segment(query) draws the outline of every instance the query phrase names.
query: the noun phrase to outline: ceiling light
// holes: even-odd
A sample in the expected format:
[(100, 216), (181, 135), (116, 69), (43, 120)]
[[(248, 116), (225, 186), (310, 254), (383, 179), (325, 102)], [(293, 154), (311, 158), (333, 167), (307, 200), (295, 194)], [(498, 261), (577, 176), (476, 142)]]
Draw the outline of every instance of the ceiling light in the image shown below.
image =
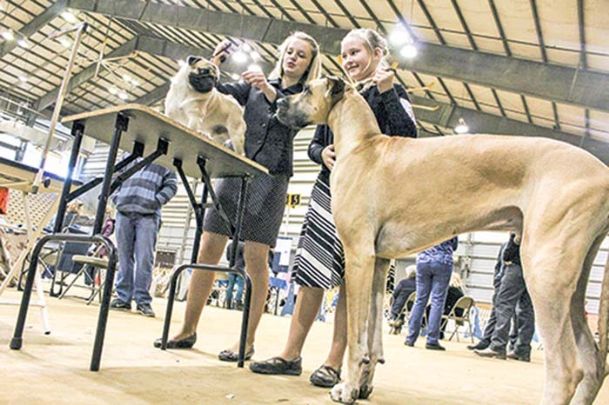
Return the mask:
[(63, 19), (70, 23), (76, 23), (78, 20), (76, 16), (70, 12), (68, 11), (66, 11), (61, 14), (61, 15)]
[(459, 118), (457, 126), (454, 127), (454, 129), (455, 133), (460, 134), (464, 134), (469, 132), (469, 128), (463, 118)]
[(409, 59), (413, 58), (417, 56), (418, 52), (417, 48), (412, 44), (407, 44), (400, 49), (400, 55), (405, 58)]
[(27, 40), (23, 39), (19, 39), (17, 42), (18, 45), (23, 48), (29, 48), (30, 45)]
[(7, 41), (11, 41), (15, 39), (14, 33), (10, 30), (8, 30), (1, 33), (2, 37)]
[(118, 93), (118, 89), (114, 86), (112, 86), (109, 88), (109, 92), (114, 95), (116, 95)]
[(256, 64), (250, 64), (247, 68), (248, 71), (258, 72), (262, 72), (262, 69), (260, 65)]
[(70, 48), (72, 44), (72, 42), (69, 38), (65, 37), (60, 37), (58, 41), (62, 46), (66, 48)]
[(232, 57), (235, 63), (242, 64), (247, 62), (248, 58), (248, 54), (241, 50), (239, 50), (232, 54)]
[(126, 101), (128, 98), (128, 94), (125, 92), (120, 92), (118, 95), (118, 96), (121, 100)]
[(28, 79), (29, 78), (25, 75), (20, 75), (18, 78), (20, 82), (25, 83), (27, 83)]
[(394, 46), (399, 47), (407, 43), (412, 42), (410, 35), (402, 25), (396, 25), (393, 31), (389, 35), (389, 42)]
[(252, 51), (250, 54), (250, 56), (254, 61), (258, 61), (262, 59), (260, 53), (256, 51)]
[(140, 85), (139, 81), (135, 79), (131, 79), (131, 82), (130, 82), (133, 87), (138, 87)]

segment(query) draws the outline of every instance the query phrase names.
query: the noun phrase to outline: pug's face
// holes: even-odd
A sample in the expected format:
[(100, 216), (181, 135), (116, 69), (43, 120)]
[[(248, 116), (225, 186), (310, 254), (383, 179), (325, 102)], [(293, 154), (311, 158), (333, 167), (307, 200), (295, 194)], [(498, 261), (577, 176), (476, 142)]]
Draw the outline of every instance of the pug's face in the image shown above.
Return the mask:
[(193, 56), (188, 56), (185, 67), (188, 71), (188, 79), (190, 86), (194, 91), (202, 93), (209, 93), (215, 86), (219, 77), (219, 72), (217, 67), (209, 61), (201, 57)]

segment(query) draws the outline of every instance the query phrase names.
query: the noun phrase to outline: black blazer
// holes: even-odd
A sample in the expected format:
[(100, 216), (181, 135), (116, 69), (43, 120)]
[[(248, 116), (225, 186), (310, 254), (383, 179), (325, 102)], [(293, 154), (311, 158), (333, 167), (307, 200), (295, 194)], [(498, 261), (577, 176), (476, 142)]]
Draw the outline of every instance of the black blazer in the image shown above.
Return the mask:
[[(280, 123), (274, 115), (276, 110), (276, 102), (270, 103), (261, 91), (242, 81), (233, 83), (219, 83), (216, 88), (222, 93), (233, 96), (245, 109), (244, 118), (247, 125), (245, 137), (245, 152), (246, 156), (268, 168), (271, 174), (293, 176), (293, 140), (298, 131), (291, 129)], [(280, 79), (268, 81), (277, 90), (277, 98), (301, 92), (303, 88), (302, 84), (298, 83), (286, 89), (281, 88)]]
[[(382, 133), (386, 135), (409, 137), (416, 138), (417, 134), (416, 124), (411, 118), (401, 104), (400, 99), (404, 99), (410, 101), (408, 95), (403, 86), (394, 83), (394, 89), (381, 94), (380, 95), (376, 86), (371, 87), (362, 94), (371, 108), (376, 118)], [(329, 176), (330, 172), (323, 163), (321, 155), (323, 149), (327, 146), (333, 143), (333, 134), (327, 125), (318, 125), (313, 138), (309, 146), (308, 153), (310, 159), (315, 162), (322, 165), (320, 176)]]

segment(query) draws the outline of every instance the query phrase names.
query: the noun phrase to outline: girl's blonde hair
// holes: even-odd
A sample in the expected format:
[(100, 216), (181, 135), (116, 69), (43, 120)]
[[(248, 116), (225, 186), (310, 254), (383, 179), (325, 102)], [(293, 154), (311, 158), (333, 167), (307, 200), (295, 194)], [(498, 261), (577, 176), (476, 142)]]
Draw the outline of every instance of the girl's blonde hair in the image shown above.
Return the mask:
[(288, 36), (279, 47), (279, 57), (275, 66), (269, 75), (269, 79), (281, 79), (284, 73), (282, 65), (285, 54), (286, 54), (289, 43), (294, 39), (299, 39), (307, 42), (311, 46), (312, 54), (311, 62), (299, 81), (303, 84), (307, 84), (311, 81), (318, 78), (321, 72), (321, 55), (318, 43), (313, 37), (301, 31), (297, 31)]
[(365, 45), (372, 54), (376, 48), (380, 49), (382, 53), (382, 56), (386, 56), (388, 52), (387, 42), (385, 38), (375, 30), (366, 28), (352, 29), (343, 39), (341, 43), (345, 41), (349, 37), (354, 37), (358, 38), (363, 41)]

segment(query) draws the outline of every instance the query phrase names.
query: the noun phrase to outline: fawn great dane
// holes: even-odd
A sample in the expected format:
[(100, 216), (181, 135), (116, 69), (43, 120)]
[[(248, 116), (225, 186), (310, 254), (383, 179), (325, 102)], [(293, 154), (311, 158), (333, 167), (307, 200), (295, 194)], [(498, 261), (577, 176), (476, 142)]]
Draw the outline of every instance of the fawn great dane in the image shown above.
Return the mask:
[(583, 150), (562, 142), (542, 138), (481, 135), (463, 135), (440, 138), (414, 139), (382, 135), (371, 110), (355, 89), (339, 78), (324, 78), (312, 82), (302, 93), (278, 100), (277, 116), (284, 124), (297, 128), (312, 124), (327, 123), (333, 132), (337, 159), (331, 175), (332, 212), (345, 251), (348, 330), (348, 363), (345, 381), (331, 389), (332, 400), (350, 404), (370, 395), (376, 362), (383, 361), (381, 322), (385, 279), (390, 259), (406, 256), (459, 234), (479, 230), (512, 230), (521, 237), (521, 256), (524, 274), (536, 313), (537, 322), (544, 346), (546, 375), (542, 403), (547, 405), (592, 403), (605, 377), (609, 312), (609, 278), (605, 269), (600, 306), (599, 322), (600, 344), (596, 344), (584, 317), (584, 303), (587, 282), (594, 258), (609, 229), (609, 170), (602, 162)]

